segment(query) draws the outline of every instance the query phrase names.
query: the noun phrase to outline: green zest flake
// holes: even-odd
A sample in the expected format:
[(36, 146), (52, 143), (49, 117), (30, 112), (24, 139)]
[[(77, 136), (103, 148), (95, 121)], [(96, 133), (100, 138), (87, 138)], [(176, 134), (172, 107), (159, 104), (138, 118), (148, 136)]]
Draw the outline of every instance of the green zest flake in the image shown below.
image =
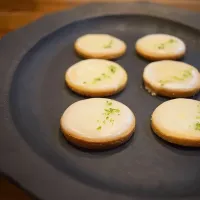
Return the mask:
[(163, 43), (159, 45), (158, 48), (159, 49), (164, 49), (164, 47), (165, 47)]
[[(103, 80), (104, 79), (112, 78), (111, 77), (109, 74), (103, 73), (98, 77), (95, 77), (92, 82), (94, 84), (98, 82)], [(108, 66), (109, 70), (110, 71), (106, 73), (110, 73), (114, 74), (116, 72), (117, 68), (117, 67), (113, 65), (109, 65), (111, 66)], [(83, 84), (86, 84), (86, 82), (83, 82)]]
[(197, 105), (197, 111), (199, 115), (200, 113), (200, 104)]
[(99, 126), (98, 125), (97, 130), (101, 130), (101, 128), (103, 127)]
[(159, 80), (159, 82), (161, 85), (162, 86), (163, 86), (168, 83), (172, 81), (168, 80)]
[(200, 131), (200, 120), (199, 122), (200, 118), (200, 103), (198, 103), (197, 108), (197, 113), (198, 113), (196, 117), (197, 121), (198, 120), (195, 124), (194, 126), (195, 130), (196, 130)]
[(171, 39), (167, 42), (170, 43), (175, 43), (177, 41), (175, 39)]
[(110, 101), (106, 101), (106, 103), (108, 106), (112, 106), (112, 102)]
[(101, 78), (99, 77), (94, 79), (96, 81), (101, 81)]
[(94, 84), (102, 80), (101, 79), (100, 77), (96, 77), (96, 79), (95, 77), (92, 83)]
[(116, 71), (116, 66), (112, 65), (108, 66), (108, 67), (110, 71), (110, 72), (114, 74)]
[(113, 43), (113, 40), (111, 39), (108, 44), (104, 45), (104, 48), (111, 48)]
[(107, 109), (105, 109), (103, 110), (107, 113), (105, 114), (108, 115), (115, 113), (119, 113), (121, 111), (118, 109), (111, 108)]
[(111, 122), (113, 126), (114, 122), (114, 119), (111, 118), (110, 120), (110, 124)]
[(200, 122), (196, 122), (195, 125), (195, 130), (196, 130), (200, 131)]
[(104, 79), (110, 78), (110, 76), (104, 73), (102, 73), (100, 77), (98, 77), (94, 78), (92, 83), (94, 84)]
[(84, 84), (88, 83), (84, 81), (83, 84)]
[(192, 69), (188, 69), (190, 70), (184, 70), (182, 75), (184, 78), (188, 78), (192, 76)]
[(159, 82), (161, 85), (162, 86), (163, 86), (168, 83), (173, 82), (185, 81), (187, 79), (191, 77), (192, 77), (192, 69), (187, 69), (189, 70), (183, 70), (185, 71), (181, 72), (180, 76), (173, 76), (167, 80), (159, 80)]
[(172, 79), (178, 81), (183, 81), (185, 79), (183, 77), (173, 76)]
[[(98, 120), (96, 121), (102, 125), (106, 125), (104, 124), (109, 123), (113, 125), (114, 123), (114, 119), (111, 117), (114, 115), (120, 115), (120, 110), (116, 108), (114, 108), (108, 107), (110, 108), (105, 108), (103, 113), (101, 114), (105, 117), (104, 118), (102, 121)], [(112, 106), (112, 102), (110, 101), (106, 101), (106, 105), (108, 106)], [(96, 129), (99, 130), (101, 129), (101, 126), (100, 126)]]
[(169, 44), (177, 43), (176, 42), (176, 40), (171, 38), (170, 40), (169, 40), (164, 43), (162, 43), (158, 45), (158, 49), (163, 49)]
[(102, 78), (110, 78), (110, 76), (104, 73), (101, 74)]

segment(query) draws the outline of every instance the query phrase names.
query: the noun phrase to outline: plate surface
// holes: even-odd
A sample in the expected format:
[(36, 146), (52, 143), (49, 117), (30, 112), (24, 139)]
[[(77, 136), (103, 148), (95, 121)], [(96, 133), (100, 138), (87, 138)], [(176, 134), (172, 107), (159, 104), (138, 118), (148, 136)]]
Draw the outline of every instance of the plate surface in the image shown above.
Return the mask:
[[(191, 200), (200, 198), (200, 149), (184, 148), (168, 144), (155, 136), (152, 132), (150, 126), (150, 115), (156, 107), (168, 99), (160, 97), (153, 97), (144, 90), (142, 83), (142, 77), (143, 69), (149, 62), (136, 55), (134, 46), (137, 39), (147, 34), (156, 33), (166, 33), (179, 37), (185, 41), (188, 51), (183, 61), (195, 66), (200, 70), (200, 58), (199, 54), (200, 36), (200, 25), (198, 21), (200, 15), (161, 6), (143, 3), (133, 4), (127, 3), (123, 4), (93, 4), (82, 7), (69, 12), (64, 12), (48, 16), (24, 28), (9, 34), (0, 42), (0, 115), (1, 119), (0, 126), (0, 170), (12, 178), (19, 184), (39, 198), (44, 199), (100, 199), (133, 199), (137, 200), (148, 199), (184, 199)], [(133, 138), (123, 146), (112, 150), (101, 152), (93, 152), (75, 148), (66, 141), (59, 130), (59, 121), (62, 114), (67, 107), (76, 101), (84, 98), (70, 91), (65, 85), (64, 74), (68, 67), (81, 60), (74, 51), (73, 44), (78, 37), (87, 33), (106, 33), (111, 34), (125, 41), (128, 46), (126, 55), (115, 61), (125, 68), (129, 76), (127, 88), (121, 93), (111, 97), (127, 105), (136, 114), (137, 126)], [(200, 99), (198, 95), (193, 99)]]

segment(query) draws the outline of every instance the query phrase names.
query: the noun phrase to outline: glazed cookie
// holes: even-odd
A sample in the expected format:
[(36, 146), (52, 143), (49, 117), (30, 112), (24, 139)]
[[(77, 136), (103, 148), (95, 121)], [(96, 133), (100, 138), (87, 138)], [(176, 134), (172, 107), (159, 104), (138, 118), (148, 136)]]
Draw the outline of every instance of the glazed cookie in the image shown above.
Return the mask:
[(168, 101), (165, 102), (156, 108), (152, 115), (152, 123), (151, 123), (153, 131), (160, 137), (168, 142), (180, 145), (187, 146), (192, 146), (199, 147), (200, 145), (200, 102), (196, 100), (186, 99), (185, 99), (179, 98), (181, 99), (176, 99)]
[(146, 66), (143, 73), (143, 77), (145, 88), (153, 95), (158, 95), (170, 97), (188, 97), (193, 95), (197, 93), (200, 89), (200, 75), (198, 70), (192, 66), (188, 64), (182, 62), (165, 60), (166, 61), (159, 61), (153, 62)]
[(110, 148), (115, 147), (127, 141), (132, 135), (135, 129), (135, 118), (133, 113), (128, 107), (121, 103), (113, 100), (101, 98), (90, 98), (92, 99), (82, 100), (77, 102), (68, 107), (64, 113), (61, 118), (61, 129), (63, 133), (67, 140), (77, 146), (89, 149), (106, 149)]
[(75, 49), (78, 54), (86, 58), (94, 58), (109, 59), (113, 59), (117, 58), (121, 56), (125, 53), (126, 49), (126, 44), (121, 40), (113, 36), (106, 34), (87, 34), (77, 39), (75, 43)]
[(137, 53), (141, 55), (143, 57), (150, 60), (167, 60), (167, 59), (171, 60), (175, 60), (180, 58), (183, 57), (186, 51), (186, 47), (184, 42), (180, 39), (176, 37), (170, 35), (164, 34), (150, 34), (152, 35), (148, 35), (141, 38), (136, 42), (136, 49)]
[(112, 95), (117, 93), (124, 89), (127, 83), (127, 74), (125, 70), (118, 64), (114, 62), (106, 60), (100, 59), (87, 59), (89, 60), (84, 60), (77, 63), (70, 67), (67, 71), (65, 77), (66, 82), (69, 87), (72, 90), (77, 93), (86, 96), (95, 97), (99, 97)]

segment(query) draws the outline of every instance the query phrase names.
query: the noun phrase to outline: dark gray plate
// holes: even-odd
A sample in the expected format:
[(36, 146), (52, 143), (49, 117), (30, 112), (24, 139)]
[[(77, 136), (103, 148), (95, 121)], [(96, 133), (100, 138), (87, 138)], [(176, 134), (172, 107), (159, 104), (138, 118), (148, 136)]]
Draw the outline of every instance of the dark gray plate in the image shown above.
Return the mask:
[[(68, 12), (63, 12), (46, 17), (28, 26), (9, 34), (0, 41), (0, 119), (0, 170), (13, 179), (21, 186), (39, 198), (47, 200), (71, 200), (86, 199), (105, 200), (110, 199), (121, 200), (132, 199), (136, 200), (147, 199), (185, 199), (189, 200), (200, 199), (200, 150), (173, 146), (155, 137), (150, 128), (150, 115), (157, 106), (167, 99), (159, 97), (152, 97), (142, 88), (142, 72), (148, 62), (137, 56), (134, 49), (134, 44), (139, 37), (152, 33), (166, 33), (174, 35), (184, 40), (187, 45), (188, 52), (183, 61), (193, 65), (200, 69), (200, 15), (167, 7), (143, 3), (133, 4), (125, 3), (123, 4), (93, 4), (84, 6)], [(81, 59), (74, 53), (73, 44), (76, 38), (87, 33), (108, 33), (120, 38), (126, 42), (128, 46), (127, 54), (116, 61), (127, 70), (129, 77), (128, 86), (122, 93), (112, 98), (124, 103), (134, 111), (137, 121), (137, 127), (134, 137), (126, 144), (113, 150), (102, 152), (91, 152), (78, 149), (68, 144), (59, 131), (59, 119), (64, 110), (72, 103), (83, 98), (68, 90), (64, 81), (64, 74), (67, 68)]]

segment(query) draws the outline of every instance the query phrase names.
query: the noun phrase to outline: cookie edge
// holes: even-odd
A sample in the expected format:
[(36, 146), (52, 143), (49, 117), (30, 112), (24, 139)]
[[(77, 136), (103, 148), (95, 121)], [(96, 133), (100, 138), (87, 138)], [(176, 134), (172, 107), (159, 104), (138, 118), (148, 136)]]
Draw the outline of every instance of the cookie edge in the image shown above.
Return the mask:
[[(74, 48), (77, 54), (82, 57), (88, 59), (104, 59), (111, 60), (116, 59), (122, 56), (126, 53), (127, 47), (126, 43), (123, 41), (117, 38), (123, 45), (122, 44), (122, 48), (121, 51), (113, 53), (98, 53), (94, 54), (88, 53), (88, 52), (84, 50), (79, 48), (78, 46), (78, 42), (79, 38), (75, 41), (74, 46)], [(115, 36), (110, 36), (113, 37)], [(82, 35), (81, 37), (83, 37)]]
[[(145, 70), (148, 65), (144, 68), (143, 75), (143, 81), (145, 89), (150, 93), (155, 93), (155, 95), (163, 96), (173, 98), (190, 97), (196, 95), (200, 90), (200, 74), (198, 70), (194, 67), (192, 66), (193, 68), (197, 70), (198, 76), (199, 76), (198, 81), (196, 85), (196, 87), (189, 89), (171, 89), (163, 87), (156, 87), (147, 80), (146, 79), (144, 76), (144, 72)], [(151, 62), (150, 64), (152, 64)]]
[(149, 53), (151, 54), (146, 53), (140, 46), (139, 48), (139, 41), (141, 38), (137, 40), (135, 46), (136, 53), (147, 60), (151, 61), (168, 60), (178, 60), (183, 57), (185, 56), (187, 50), (186, 45), (182, 40), (178, 38), (184, 45), (184, 49), (180, 53), (174, 54), (173, 53), (166, 55), (156, 55), (153, 53)]
[(84, 89), (78, 86), (77, 86), (71, 82), (68, 75), (68, 71), (71, 67), (66, 71), (65, 76), (65, 82), (68, 87), (74, 92), (80, 95), (88, 97), (106, 97), (111, 96), (115, 94), (119, 93), (124, 90), (127, 84), (128, 80), (128, 75), (126, 71), (123, 67), (118, 64), (121, 69), (122, 70), (124, 74), (124, 78), (123, 81), (120, 86), (116, 89), (111, 89), (102, 91), (98, 91), (95, 89)]
[(200, 138), (199, 140), (193, 139), (192, 138), (188, 139), (183, 137), (177, 137), (175, 134), (174, 136), (171, 134), (169, 135), (163, 132), (155, 123), (153, 117), (153, 115), (155, 111), (154, 111), (152, 115), (151, 126), (152, 129), (154, 133), (155, 134), (160, 138), (161, 138), (166, 141), (170, 143), (182, 146), (193, 147), (200, 147)]
[(127, 131), (114, 138), (110, 139), (112, 138), (104, 139), (106, 138), (100, 139), (88, 139), (75, 134), (71, 132), (65, 130), (62, 125), (63, 116), (61, 117), (60, 122), (60, 127), (61, 131), (66, 139), (68, 141), (74, 145), (85, 149), (96, 150), (101, 150), (114, 148), (119, 146), (123, 144), (129, 140), (133, 135), (135, 131), (136, 125), (136, 121), (135, 116), (131, 110), (133, 117), (132, 123)]

